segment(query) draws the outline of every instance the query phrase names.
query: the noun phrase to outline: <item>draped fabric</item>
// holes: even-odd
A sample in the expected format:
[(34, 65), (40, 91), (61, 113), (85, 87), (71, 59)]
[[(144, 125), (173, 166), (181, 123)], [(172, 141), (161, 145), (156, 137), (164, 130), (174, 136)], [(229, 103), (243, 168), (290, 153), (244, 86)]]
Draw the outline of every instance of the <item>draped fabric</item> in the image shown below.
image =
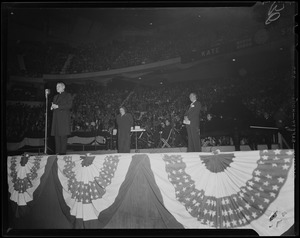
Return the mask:
[(10, 200), (12, 204), (13, 210), (16, 217), (20, 217), (24, 216), (37, 201), (44, 188), (44, 185), (51, 171), (53, 160), (48, 160), (48, 156), (28, 156), (25, 155), (21, 156), (16, 156), (8, 157), (7, 163), (8, 177), (8, 185)]
[[(57, 174), (58, 178), (56, 181), (57, 186), (61, 186), (60, 193), (63, 199), (60, 199), (61, 204), (66, 215), (76, 228), (81, 228), (92, 224), (84, 224), (85, 221), (94, 220), (98, 218), (99, 213), (111, 205), (118, 193), (121, 183), (123, 182), (131, 160), (126, 159), (126, 155), (122, 156), (122, 161), (118, 158), (122, 155), (91, 156), (69, 155), (71, 156), (58, 156), (57, 169)], [(121, 169), (116, 169), (121, 167)], [(113, 176), (114, 180), (112, 181)]]
[(109, 228), (176, 228), (178, 229), (183, 227), (164, 206), (162, 196), (160, 190), (156, 184), (153, 173), (150, 166), (150, 161), (148, 155), (143, 154), (139, 155), (133, 155), (126, 177), (120, 188), (118, 195), (114, 203), (106, 210), (100, 213), (99, 218), (104, 227)]
[[(294, 152), (280, 150), (268, 151), (263, 151), (235, 152), (228, 152), (220, 154), (196, 153), (180, 154), (151, 155), (151, 165), (155, 175), (156, 182), (162, 192), (165, 206), (185, 228), (219, 228), (223, 229), (240, 228), (252, 228), (260, 235), (279, 235), (286, 231), (294, 222), (294, 187), (293, 168)], [(274, 219), (268, 219), (274, 214)]]
[(95, 144), (96, 143), (101, 144), (105, 144), (106, 140), (103, 136), (89, 137), (84, 137), (72, 136), (74, 137), (69, 137), (67, 142), (69, 143), (67, 144), (77, 144), (75, 143), (87, 145), (88, 144), (93, 144), (91, 143)]
[(20, 142), (11, 143), (7, 142), (7, 150), (10, 151), (15, 151), (27, 145), (30, 146), (35, 146), (37, 147), (44, 146), (44, 139), (42, 138), (28, 138), (26, 137)]
[[(10, 151), (16, 151), (21, 148), (25, 146), (29, 146), (38, 147), (44, 146), (44, 138), (27, 138), (27, 137), (22, 140), (23, 141), (17, 142), (7, 142), (7, 150)], [(72, 144), (76, 143), (81, 144), (89, 144), (93, 143), (104, 144), (106, 143), (106, 140), (104, 136), (99, 135), (97, 136), (84, 137), (82, 136), (72, 136), (68, 137), (68, 144)]]
[(84, 137), (72, 136), (74, 137), (69, 137), (67, 141), (68, 144), (80, 143), (81, 144), (89, 144), (95, 141), (95, 137)]
[[(121, 228), (218, 229), (251, 229), (263, 236), (279, 236), (288, 230), (294, 223), (294, 150), (273, 150), (203, 153), (124, 154), (94, 155), (72, 155), (58, 156), (52, 166), (52, 176), (60, 209), (74, 229)], [(10, 158), (8, 169), (17, 159)]]

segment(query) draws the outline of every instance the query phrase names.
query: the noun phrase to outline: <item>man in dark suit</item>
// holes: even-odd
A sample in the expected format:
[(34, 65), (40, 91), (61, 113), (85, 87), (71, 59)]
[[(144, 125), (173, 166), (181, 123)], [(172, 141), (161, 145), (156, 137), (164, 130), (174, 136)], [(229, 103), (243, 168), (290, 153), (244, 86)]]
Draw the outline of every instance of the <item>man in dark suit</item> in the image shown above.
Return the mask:
[(116, 119), (118, 127), (118, 153), (130, 153), (130, 141), (131, 143), (130, 134), (131, 128), (133, 125), (133, 118), (131, 114), (126, 112), (126, 111), (125, 107), (120, 107), (120, 114), (116, 116), (118, 117)]
[(186, 125), (188, 137), (188, 145), (187, 152), (201, 152), (200, 135), (200, 130), (199, 126), (200, 122), (200, 113), (201, 105), (199, 101), (197, 101), (197, 97), (195, 93), (190, 93), (189, 97), (191, 102), (192, 102), (189, 107), (184, 116), (184, 121), (182, 122)]
[(62, 155), (66, 154), (67, 144), (67, 137), (70, 133), (70, 123), (71, 118), (70, 115), (70, 111), (72, 107), (72, 97), (70, 93), (65, 92), (65, 84), (62, 82), (58, 82), (56, 85), (56, 89), (58, 93), (58, 94), (54, 96), (53, 101), (51, 106), (51, 110), (53, 110), (53, 114), (51, 134), (53, 136), (55, 136), (55, 150), (56, 154), (58, 154)]

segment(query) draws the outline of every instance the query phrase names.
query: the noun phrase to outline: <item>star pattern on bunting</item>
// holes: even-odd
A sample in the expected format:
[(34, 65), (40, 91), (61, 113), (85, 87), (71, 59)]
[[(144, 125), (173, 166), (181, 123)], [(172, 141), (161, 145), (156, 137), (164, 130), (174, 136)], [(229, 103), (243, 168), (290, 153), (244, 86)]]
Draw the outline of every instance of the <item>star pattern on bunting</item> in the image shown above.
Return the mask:
[[(192, 180), (190, 175), (185, 172), (186, 166), (182, 159), (181, 155), (164, 155), (165, 167), (169, 180), (175, 189), (176, 199), (183, 205), (190, 215), (196, 218), (202, 224), (218, 228), (234, 228), (244, 226), (263, 215), (269, 206), (277, 197), (281, 189), (287, 178), (288, 172), (292, 164), (293, 155), (293, 151), (272, 150), (260, 151), (260, 157), (257, 163), (257, 167), (252, 172), (252, 178), (247, 181), (245, 185), (240, 187), (236, 193), (231, 195), (218, 198), (211, 196), (206, 196), (204, 189), (198, 190), (195, 186), (195, 181)], [(222, 159), (222, 154), (218, 155), (219, 160), (214, 160), (221, 163), (225, 161), (227, 166), (231, 166), (228, 162), (228, 154), (224, 155), (225, 159)], [(219, 172), (219, 170), (212, 172), (214, 166), (208, 166), (212, 174)], [(225, 168), (221, 165), (214, 168)], [(226, 174), (226, 169), (222, 171)]]
[[(118, 165), (119, 160), (118, 156), (107, 156), (104, 160), (103, 166), (100, 170), (98, 176), (94, 177), (94, 181), (88, 181), (88, 183), (84, 183), (83, 181), (78, 181), (75, 174), (74, 170), (76, 163), (72, 160), (72, 156), (64, 156), (63, 160), (65, 161), (65, 165), (63, 170), (63, 174), (68, 178), (68, 190), (71, 194), (71, 198), (76, 200), (78, 202), (82, 202), (83, 204), (87, 204), (92, 202), (92, 200), (98, 199), (102, 197), (106, 192), (106, 187), (110, 184)], [(93, 162), (94, 158), (90, 159), (91, 164), (87, 165), (90, 166)], [(87, 164), (81, 164), (82, 169)]]
[[(14, 189), (16, 191), (19, 193), (23, 193), (27, 191), (28, 189), (33, 187), (32, 182), (33, 181), (38, 178), (37, 170), (41, 169), (40, 168), (40, 164), (42, 156), (37, 156), (26, 158), (26, 163), (24, 162), (24, 158), (15, 156), (11, 159), (10, 171), (9, 175), (11, 176)], [(30, 173), (26, 173), (26, 177), (22, 178), (18, 177), (18, 174), (19, 170), (24, 169), (29, 169), (30, 167)], [(21, 166), (17, 166), (17, 163), (20, 163)], [(28, 162), (28, 161), (30, 161), (30, 166)]]

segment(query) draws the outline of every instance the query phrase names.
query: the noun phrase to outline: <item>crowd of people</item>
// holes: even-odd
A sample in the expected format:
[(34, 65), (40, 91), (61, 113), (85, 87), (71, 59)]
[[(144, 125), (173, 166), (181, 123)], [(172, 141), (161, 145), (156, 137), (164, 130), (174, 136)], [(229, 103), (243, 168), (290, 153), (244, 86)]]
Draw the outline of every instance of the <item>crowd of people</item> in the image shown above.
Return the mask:
[(12, 42), (12, 41), (8, 43), (7, 56), (7, 64), (8, 74), (13, 76), (34, 77), (39, 78), (43, 76), (43, 74), (56, 74), (61, 72), (68, 58), (73, 52), (73, 48), (65, 44), (61, 43), (54, 42), (26, 41), (22, 41)]
[(30, 84), (29, 83), (26, 87), (24, 84), (19, 84), (12, 86), (7, 90), (6, 95), (7, 100), (16, 101), (39, 101), (42, 99), (38, 93), (38, 89)]
[[(250, 124), (262, 125), (268, 121), (271, 126), (283, 127), (292, 123), (293, 82), (289, 71), (283, 75), (278, 72), (268, 71), (264, 74), (214, 80), (206, 81), (186, 81), (155, 87), (137, 85), (124, 88), (104, 87), (92, 82), (84, 85), (67, 85), (66, 90), (73, 96), (73, 104), (71, 112), (71, 127), (72, 132), (80, 131), (87, 132), (93, 131), (97, 134), (106, 131), (110, 133), (116, 128), (116, 118), (121, 105), (125, 106), (128, 112), (132, 114), (134, 121), (134, 125), (146, 129), (144, 136), (144, 146), (158, 147), (160, 140), (160, 132), (166, 120), (170, 120), (174, 133), (172, 139), (174, 146), (186, 145), (186, 131), (182, 121), (189, 102), (188, 96), (191, 91), (196, 93), (201, 104), (201, 110), (200, 127), (202, 144), (209, 145), (225, 145), (232, 144), (234, 127), (238, 127), (241, 133), (240, 138), (241, 144), (248, 144), (250, 139), (248, 132), (242, 133), (243, 129), (248, 128)], [(18, 105), (7, 107), (7, 138), (21, 138), (34, 132), (44, 133), (44, 107), (30, 108), (24, 105)]]
[[(122, 105), (133, 115), (134, 125), (147, 129), (141, 140), (144, 146), (159, 147), (165, 126), (170, 122), (173, 133), (171, 137), (172, 146), (187, 146), (186, 126), (182, 123), (189, 101), (188, 94), (195, 92), (201, 105), (200, 130), (203, 145), (224, 145), (235, 144), (234, 140), (239, 140), (240, 144), (250, 144), (253, 139), (250, 135), (251, 131), (243, 130), (251, 124), (275, 126), (279, 128), (292, 127), (293, 121), (293, 106), (294, 83), (290, 72), (278, 68), (255, 74), (247, 72), (234, 77), (211, 80), (203, 80), (164, 84), (157, 87), (151, 87), (138, 85), (121, 88), (113, 87), (105, 87), (92, 83), (76, 85), (67, 85), (66, 89), (72, 96), (73, 103), (71, 111), (71, 132), (95, 132), (95, 134), (105, 131), (111, 134), (116, 127), (116, 118)], [(46, 40), (39, 42), (25, 41), (9, 42), (7, 52), (8, 76), (41, 77), (45, 74), (73, 74), (104, 71), (156, 62), (183, 56), (189, 53), (222, 45), (254, 36), (260, 26), (256, 25), (252, 27), (236, 30), (233, 22), (213, 23), (208, 27), (196, 18), (192, 18), (184, 24), (179, 24), (162, 28), (149, 34), (135, 34), (131, 37), (117, 37), (108, 43), (100, 42), (86, 42), (76, 46), (72, 46)], [(36, 106), (19, 103), (8, 105), (6, 109), (6, 133), (8, 141), (18, 141), (25, 137), (40, 136), (44, 134), (45, 124), (45, 115), (43, 106)], [(10, 87), (7, 92), (7, 100), (16, 101), (43, 101), (44, 95), (39, 88), (21, 85), (20, 87)], [(281, 32), (276, 29), (276, 26), (272, 32)], [(239, 136), (233, 133), (238, 130)]]
[[(17, 104), (6, 105), (6, 136), (8, 142), (18, 142), (22, 140), (26, 137), (31, 138), (43, 138), (45, 131), (45, 107), (43, 104), (39, 105), (30, 105), (23, 103), (15, 103)], [(50, 120), (48, 117), (48, 123)]]
[[(30, 77), (42, 77), (43, 74), (66, 74), (95, 72), (139, 65), (155, 62), (178, 57), (190, 52), (216, 46), (246, 36), (242, 31), (234, 32), (216, 27), (214, 31), (210, 29), (204, 30), (205, 34), (200, 34), (196, 31), (191, 31), (191, 29), (182, 29), (180, 33), (167, 32), (156, 34), (152, 36), (139, 36), (129, 40), (113, 40), (109, 43), (97, 42), (88, 42), (77, 45), (71, 46), (61, 43), (48, 41), (40, 42), (21, 41), (15, 42), (10, 42), (8, 46), (8, 70), (10, 75), (20, 75)], [(251, 31), (246, 33), (251, 36)]]

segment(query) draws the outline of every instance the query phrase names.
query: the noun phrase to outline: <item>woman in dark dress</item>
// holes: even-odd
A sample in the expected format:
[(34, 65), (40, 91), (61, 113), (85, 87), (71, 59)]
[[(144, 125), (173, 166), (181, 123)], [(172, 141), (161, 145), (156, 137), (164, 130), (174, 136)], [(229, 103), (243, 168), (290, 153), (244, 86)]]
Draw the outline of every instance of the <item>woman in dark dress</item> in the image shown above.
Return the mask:
[(125, 107), (120, 107), (120, 113), (121, 114), (117, 115), (117, 120), (116, 118), (118, 129), (118, 153), (130, 153), (130, 144), (131, 140), (130, 135), (131, 128), (133, 125), (133, 118), (131, 114), (126, 112), (126, 111)]

